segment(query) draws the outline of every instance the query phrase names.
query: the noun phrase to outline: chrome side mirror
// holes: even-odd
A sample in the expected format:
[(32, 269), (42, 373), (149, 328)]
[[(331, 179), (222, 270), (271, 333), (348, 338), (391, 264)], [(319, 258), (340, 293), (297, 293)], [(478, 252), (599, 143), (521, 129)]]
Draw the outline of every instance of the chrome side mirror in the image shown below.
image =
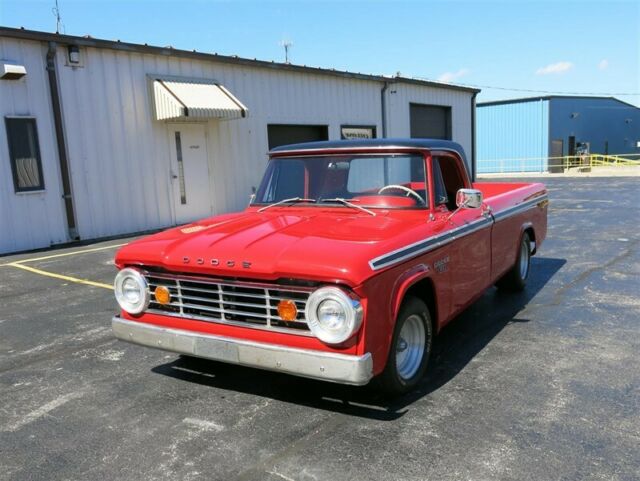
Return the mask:
[(474, 209), (482, 207), (483, 201), (483, 197), (482, 192), (476, 189), (470, 189), (462, 188), (457, 191), (456, 196), (456, 204), (459, 209)]

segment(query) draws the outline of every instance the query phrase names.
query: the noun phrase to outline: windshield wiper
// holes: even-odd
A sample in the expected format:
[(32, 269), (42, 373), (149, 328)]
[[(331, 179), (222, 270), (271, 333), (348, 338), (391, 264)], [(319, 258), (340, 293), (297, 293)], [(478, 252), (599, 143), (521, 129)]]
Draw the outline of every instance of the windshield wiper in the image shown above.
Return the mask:
[(316, 199), (305, 198), (297, 197), (292, 197), (294, 198), (289, 198), (270, 204), (259, 209), (258, 210), (257, 212), (262, 212), (267, 209), (283, 204), (289, 203), (304, 202), (316, 202)]
[(339, 202), (347, 206), (360, 210), (369, 214), (376, 217), (376, 213), (372, 211), (361, 206), (359, 206), (343, 198), (333, 198), (331, 199), (321, 199), (320, 202)]

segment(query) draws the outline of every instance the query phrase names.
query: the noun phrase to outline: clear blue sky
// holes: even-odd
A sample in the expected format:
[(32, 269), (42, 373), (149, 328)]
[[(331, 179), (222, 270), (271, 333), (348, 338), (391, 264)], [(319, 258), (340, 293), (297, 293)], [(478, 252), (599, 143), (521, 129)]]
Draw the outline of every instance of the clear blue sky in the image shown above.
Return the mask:
[[(287, 39), (293, 42), (291, 57), (293, 63), (378, 74), (396, 74), (476, 85), (564, 92), (640, 93), (640, 1), (508, 1), (501, 2), (367, 1), (317, 1), (278, 2), (274, 1), (118, 0), (58, 0), (65, 33), (180, 48), (269, 60), (284, 60), (280, 40)], [(54, 0), (0, 0), (0, 25), (55, 32)], [(484, 88), (479, 100), (529, 96), (536, 93), (497, 90)], [(640, 106), (640, 95), (620, 97)]]

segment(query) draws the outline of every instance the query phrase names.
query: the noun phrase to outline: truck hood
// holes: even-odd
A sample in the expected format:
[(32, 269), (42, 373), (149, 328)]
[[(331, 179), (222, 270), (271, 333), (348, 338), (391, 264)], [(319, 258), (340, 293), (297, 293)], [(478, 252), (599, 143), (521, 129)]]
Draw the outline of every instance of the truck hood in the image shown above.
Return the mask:
[(334, 209), (330, 212), (324, 209), (307, 208), (303, 209), (259, 213), (254, 210), (211, 218), (165, 231), (133, 242), (122, 248), (116, 255), (116, 264), (120, 266), (137, 264), (159, 266), (172, 271), (269, 280), (292, 278), (345, 283), (356, 286), (373, 274), (368, 261), (393, 249), (407, 235), (407, 243), (412, 230), (420, 226), (424, 229), (424, 213), (415, 212), (390, 215), (388, 211), (381, 211), (374, 217), (362, 212), (353, 213), (346, 209)]

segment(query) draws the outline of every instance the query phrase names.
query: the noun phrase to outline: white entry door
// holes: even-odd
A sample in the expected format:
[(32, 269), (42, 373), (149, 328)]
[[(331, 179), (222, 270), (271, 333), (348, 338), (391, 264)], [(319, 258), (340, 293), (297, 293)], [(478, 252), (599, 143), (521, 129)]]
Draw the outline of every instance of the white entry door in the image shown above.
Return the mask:
[(210, 190), (208, 158), (205, 131), (205, 126), (200, 124), (173, 124), (169, 128), (171, 155), (171, 177), (176, 219), (177, 224), (186, 223), (198, 219), (210, 216), (212, 212)]

